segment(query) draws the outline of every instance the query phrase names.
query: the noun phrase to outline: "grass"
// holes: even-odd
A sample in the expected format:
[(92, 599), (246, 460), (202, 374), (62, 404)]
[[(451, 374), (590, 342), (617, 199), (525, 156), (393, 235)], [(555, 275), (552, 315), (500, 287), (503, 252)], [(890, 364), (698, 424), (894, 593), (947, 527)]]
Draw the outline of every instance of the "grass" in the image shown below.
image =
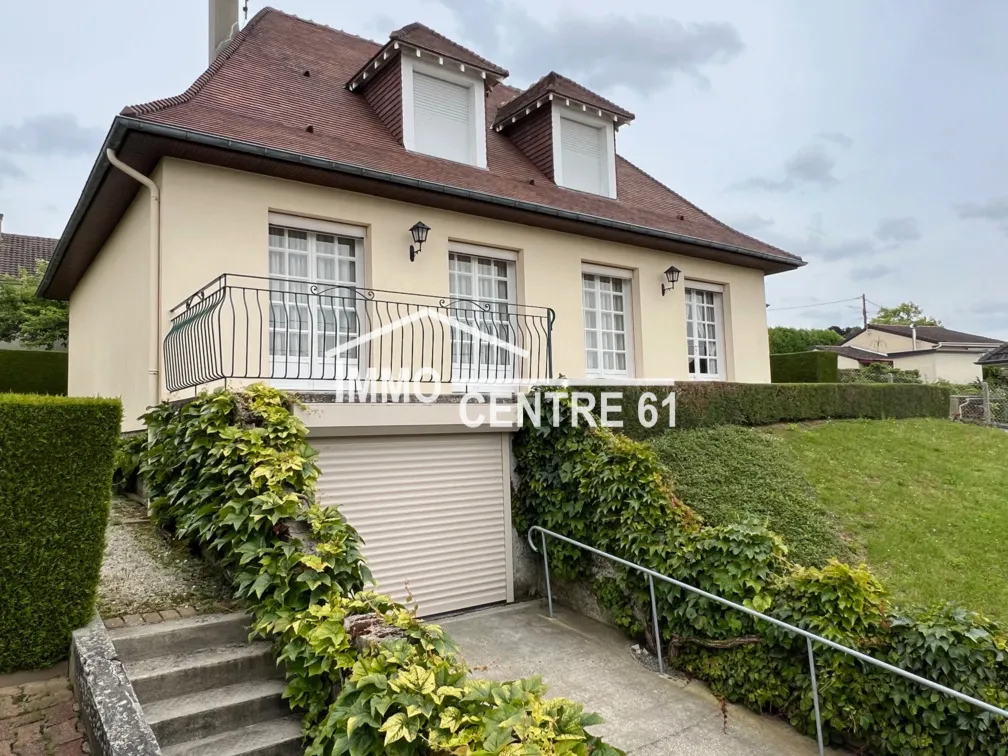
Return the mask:
[(821, 503), (839, 519), (839, 525), (899, 603), (924, 605), (952, 600), (967, 608), (981, 611), (995, 619), (1008, 619), (1008, 432), (939, 420), (841, 421), (775, 428), (770, 432), (787, 446), (805, 478), (812, 484)]
[(820, 566), (832, 557), (848, 558), (852, 553), (840, 536), (838, 522), (818, 501), (815, 491), (802, 475), (790, 450), (780, 439), (759, 430), (727, 426), (706, 429), (670, 431), (650, 442), (668, 470), (670, 480), (677, 495), (713, 526), (755, 519), (780, 535), (788, 548), (790, 559), (807, 566)]

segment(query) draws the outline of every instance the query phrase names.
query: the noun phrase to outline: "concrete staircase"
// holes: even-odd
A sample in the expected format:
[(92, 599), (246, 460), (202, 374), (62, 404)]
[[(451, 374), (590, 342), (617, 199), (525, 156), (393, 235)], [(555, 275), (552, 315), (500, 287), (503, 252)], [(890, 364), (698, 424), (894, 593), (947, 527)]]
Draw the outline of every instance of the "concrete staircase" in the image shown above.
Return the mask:
[(112, 630), (109, 634), (164, 756), (295, 756), (302, 753), (300, 720), (280, 697), (284, 687), (283, 674), (276, 666), (268, 642), (248, 643), (248, 617), (242, 614), (220, 614)]

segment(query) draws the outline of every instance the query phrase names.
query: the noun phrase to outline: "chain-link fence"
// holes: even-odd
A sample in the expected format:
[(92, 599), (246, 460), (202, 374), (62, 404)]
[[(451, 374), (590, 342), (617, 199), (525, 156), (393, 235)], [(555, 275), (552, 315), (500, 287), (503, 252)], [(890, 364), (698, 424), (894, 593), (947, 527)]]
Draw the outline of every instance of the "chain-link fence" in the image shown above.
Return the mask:
[(991, 388), (987, 382), (981, 382), (977, 393), (957, 393), (952, 395), (950, 409), (952, 419), (976, 423), (1001, 426), (1008, 428), (1008, 391), (1002, 388)]
[(919, 384), (923, 382), (917, 370), (902, 370), (891, 368), (887, 366), (878, 365), (877, 369), (872, 367), (857, 369), (848, 369), (838, 370), (838, 383), (874, 383)]

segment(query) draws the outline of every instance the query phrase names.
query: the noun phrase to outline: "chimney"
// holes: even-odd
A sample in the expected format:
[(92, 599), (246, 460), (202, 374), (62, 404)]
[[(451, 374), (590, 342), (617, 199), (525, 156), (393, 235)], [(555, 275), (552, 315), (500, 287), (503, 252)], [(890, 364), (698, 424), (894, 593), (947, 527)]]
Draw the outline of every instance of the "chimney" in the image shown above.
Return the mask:
[(2, 237), (2, 224), (4, 216), (3, 213), (0, 213), (0, 237)]
[(912, 331), (912, 347), (913, 351), (917, 351), (917, 338), (916, 325), (912, 323), (911, 327)]
[(239, 0), (209, 0), (209, 63), (212, 63), (219, 53), (239, 28)]

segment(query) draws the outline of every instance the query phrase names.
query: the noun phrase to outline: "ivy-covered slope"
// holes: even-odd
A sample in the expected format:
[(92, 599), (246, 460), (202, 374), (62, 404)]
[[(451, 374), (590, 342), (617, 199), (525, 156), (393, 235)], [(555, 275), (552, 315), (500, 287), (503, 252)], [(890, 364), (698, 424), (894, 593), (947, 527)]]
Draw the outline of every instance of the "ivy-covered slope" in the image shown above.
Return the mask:
[[(951, 605), (926, 610), (893, 608), (882, 585), (866, 570), (831, 561), (821, 568), (800, 568), (788, 560), (779, 537), (760, 524), (732, 524), (710, 527), (669, 492), (660, 460), (649, 446), (603, 429), (573, 428), (566, 405), (559, 427), (523, 428), (513, 444), (521, 485), (516, 494), (516, 523), (520, 529), (536, 524), (817, 633), (879, 659), (1001, 707), (1008, 707), (1008, 640), (1002, 627), (982, 616)], [(664, 583), (656, 583), (662, 639), (674, 666), (709, 683), (716, 694), (754, 709), (780, 713), (804, 733), (814, 734), (813, 700), (804, 640)], [(853, 744), (879, 754), (1008, 754), (1008, 721), (831, 650), (816, 649), (824, 733), (830, 742)], [(653, 647), (647, 582), (618, 568), (613, 576), (596, 575), (587, 556), (568, 545), (549, 544), (550, 565), (563, 577), (589, 581), (597, 597), (621, 626)]]
[[(254, 385), (243, 392), (217, 391), (180, 406), (160, 405), (145, 417), (152, 438), (141, 454), (141, 473), (149, 491), (153, 517), (177, 536), (198, 545), (228, 573), (253, 615), (255, 633), (274, 640), (278, 658), (287, 666), (286, 699), (304, 715), (306, 755), (355, 754), (566, 754), (604, 756), (620, 753), (588, 733), (585, 728), (602, 720), (565, 699), (546, 699), (539, 679), (502, 683), (471, 679), (455, 644), (438, 627), (424, 623), (385, 596), (362, 590), (369, 578), (357, 534), (334, 507), (322, 509), (314, 502), (314, 485), (318, 475), (304, 425), (291, 413), (292, 401), (274, 389)], [(120, 460), (131, 465), (128, 450)]]

